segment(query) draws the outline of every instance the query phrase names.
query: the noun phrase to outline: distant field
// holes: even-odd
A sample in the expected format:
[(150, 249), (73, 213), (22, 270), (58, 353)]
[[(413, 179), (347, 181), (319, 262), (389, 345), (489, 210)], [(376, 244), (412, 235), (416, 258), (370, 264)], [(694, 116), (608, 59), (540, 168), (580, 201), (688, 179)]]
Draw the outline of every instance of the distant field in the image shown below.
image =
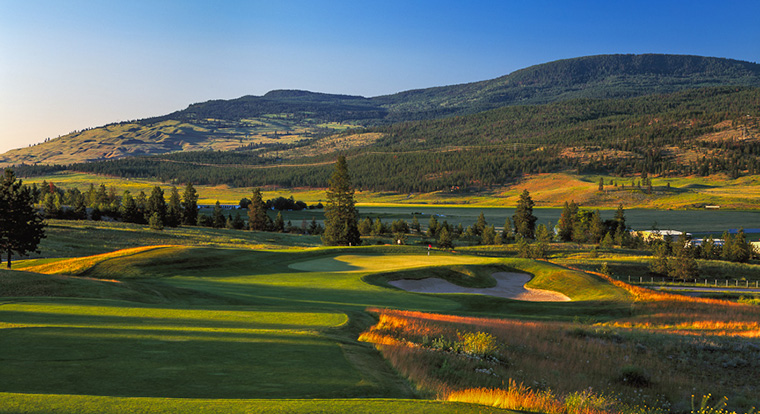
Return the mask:
[[(621, 203), (628, 209), (700, 209), (705, 205), (717, 205), (724, 209), (752, 210), (760, 207), (760, 176), (743, 177), (733, 180), (719, 176), (678, 178), (652, 178), (653, 194), (647, 194), (645, 187), (640, 189), (632, 184), (639, 181), (640, 177), (625, 177), (563, 174), (558, 173), (529, 176), (509, 186), (476, 192), (443, 192), (403, 194), (384, 192), (356, 191), (356, 202), (367, 207), (420, 206), (448, 207), (453, 206), (509, 208), (515, 206), (521, 192), (525, 189), (529, 190), (538, 207), (552, 208), (561, 207), (565, 201), (574, 200), (582, 206), (613, 209)], [(29, 183), (53, 182), (63, 188), (75, 187), (85, 190), (90, 184), (114, 186), (120, 195), (125, 189), (135, 193), (143, 190), (148, 194), (153, 186), (159, 185), (166, 191), (171, 185), (151, 180), (114, 178), (80, 173), (63, 172), (24, 180)], [(252, 188), (233, 188), (225, 185), (215, 186), (197, 186), (201, 204), (212, 204), (218, 200), (223, 204), (237, 204), (242, 198), (251, 196)], [(263, 188), (264, 199), (291, 196), (308, 204), (315, 204), (326, 200), (324, 189), (279, 189)], [(605, 189), (602, 193), (598, 191), (599, 177), (605, 181)]]

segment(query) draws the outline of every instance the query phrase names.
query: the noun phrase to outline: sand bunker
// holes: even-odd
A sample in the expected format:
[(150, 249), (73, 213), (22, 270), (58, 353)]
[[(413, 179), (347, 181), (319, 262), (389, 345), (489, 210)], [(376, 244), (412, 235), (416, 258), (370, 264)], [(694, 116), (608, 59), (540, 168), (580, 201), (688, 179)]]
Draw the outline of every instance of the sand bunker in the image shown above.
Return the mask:
[(537, 301), (552, 302), (567, 301), (571, 299), (562, 293), (551, 291), (527, 288), (525, 284), (531, 279), (530, 275), (519, 273), (499, 272), (492, 275), (497, 282), (496, 286), (492, 288), (473, 288), (461, 287), (439, 278), (430, 278), (415, 280), (406, 279), (387, 282), (403, 290), (420, 293), (457, 293), (480, 294), (525, 301)]

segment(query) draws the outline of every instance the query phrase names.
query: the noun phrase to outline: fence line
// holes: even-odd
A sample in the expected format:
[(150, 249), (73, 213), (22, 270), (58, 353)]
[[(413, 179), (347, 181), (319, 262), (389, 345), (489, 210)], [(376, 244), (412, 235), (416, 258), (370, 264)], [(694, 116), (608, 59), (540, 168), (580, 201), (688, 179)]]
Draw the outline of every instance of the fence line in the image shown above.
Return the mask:
[(635, 277), (628, 276), (628, 283), (645, 284), (673, 284), (683, 286), (710, 287), (720, 287), (724, 288), (728, 287), (745, 288), (760, 288), (760, 281), (756, 280), (752, 283), (746, 279), (727, 279), (723, 280), (713, 279), (696, 279), (685, 281), (675, 280), (662, 277), (648, 277), (639, 276), (638, 282)]

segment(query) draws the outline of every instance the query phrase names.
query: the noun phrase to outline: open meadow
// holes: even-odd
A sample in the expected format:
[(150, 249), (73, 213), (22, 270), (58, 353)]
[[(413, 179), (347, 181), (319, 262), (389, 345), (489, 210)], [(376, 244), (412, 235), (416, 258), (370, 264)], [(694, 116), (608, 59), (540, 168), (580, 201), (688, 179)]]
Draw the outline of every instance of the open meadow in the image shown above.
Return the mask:
[[(114, 412), (344, 412), (348, 413), (403, 412), (483, 413), (509, 409), (551, 413), (654, 412), (688, 412), (691, 394), (728, 397), (730, 409), (745, 412), (760, 405), (760, 341), (760, 306), (654, 293), (575, 267), (583, 267), (582, 251), (553, 251), (548, 262), (516, 258), (511, 247), (446, 251), (418, 246), (321, 247), (319, 237), (190, 227), (152, 231), (145, 226), (122, 223), (51, 221), (39, 257), (14, 262), (14, 270), (0, 270), (0, 359), (0, 412)], [(563, 293), (569, 302), (529, 302), (485, 295), (414, 293), (395, 288), (388, 282), (436, 277), (460, 286), (485, 289), (495, 286), (496, 272), (518, 272), (533, 276), (525, 287)], [(636, 252), (618, 251), (606, 253), (616, 274), (639, 259)], [(596, 270), (592, 260), (585, 270)], [(747, 265), (755, 275), (757, 265)]]

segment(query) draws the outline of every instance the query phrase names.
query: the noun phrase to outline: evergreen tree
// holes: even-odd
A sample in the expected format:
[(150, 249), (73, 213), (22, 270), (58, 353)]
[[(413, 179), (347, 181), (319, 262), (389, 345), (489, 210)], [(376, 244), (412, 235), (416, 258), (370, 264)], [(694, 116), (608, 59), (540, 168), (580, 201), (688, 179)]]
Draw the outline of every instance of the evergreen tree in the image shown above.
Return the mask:
[(428, 225), (427, 236), (431, 238), (435, 238), (438, 231), (439, 224), (435, 216), (436, 215), (431, 215)]
[(145, 217), (149, 220), (154, 214), (158, 214), (158, 216), (163, 226), (166, 221), (166, 205), (164, 197), (164, 193), (162, 189), (158, 186), (154, 186), (148, 199), (147, 207), (145, 213)]
[(322, 234), (323, 230), (322, 226), (318, 223), (317, 222), (315, 218), (312, 218), (312, 220), (309, 225), (308, 230), (309, 234), (314, 235)]
[(479, 215), (475, 224), (473, 227), (474, 233), (476, 235), (481, 235), (485, 229), (487, 225), (487, 223), (483, 213), (482, 211)]
[(558, 224), (558, 235), (561, 241), (570, 242), (573, 238), (573, 227), (578, 218), (578, 207), (575, 202), (569, 203), (565, 201), (561, 215)]
[(147, 209), (148, 201), (147, 195), (141, 190), (135, 199), (135, 204), (136, 204), (139, 215), (134, 222), (143, 224), (148, 222), (145, 218), (145, 214)]
[(452, 237), (450, 232), (447, 227), (442, 227), (438, 233), (438, 237), (437, 241), (438, 247), (445, 249), (450, 249), (454, 247)]
[(608, 249), (613, 247), (615, 243), (615, 241), (611, 233), (607, 232), (604, 237), (601, 241), (600, 243), (601, 247), (606, 248)]
[(658, 242), (654, 247), (654, 256), (650, 264), (650, 272), (661, 275), (667, 275), (669, 270), (668, 267), (668, 248), (666, 242)]
[(249, 218), (248, 222), (250, 230), (259, 231), (264, 231), (268, 230), (268, 225), (269, 219), (266, 212), (266, 208), (259, 188), (255, 188), (253, 191), (250, 204), (248, 206), (248, 216)]
[(623, 231), (627, 230), (627, 226), (625, 216), (625, 212), (622, 204), (621, 202), (617, 208), (614, 218), (614, 221), (616, 225), (616, 230), (619, 229)]
[(707, 260), (715, 260), (719, 258), (718, 249), (715, 242), (711, 234), (708, 238), (704, 239), (702, 245), (701, 254), (701, 258)]
[(600, 243), (606, 232), (606, 227), (604, 223), (601, 218), (600, 211), (597, 209), (591, 216), (590, 230), (591, 236), (591, 242), (596, 243)]
[(273, 231), (278, 232), (284, 232), (285, 230), (285, 224), (283, 216), (281, 211), (278, 211), (277, 214), (273, 227)]
[(224, 215), (219, 201), (217, 200), (214, 207), (212, 214), (212, 226), (215, 228), (224, 228), (226, 224), (226, 219)]
[(122, 201), (120, 209), (120, 214), (123, 221), (126, 222), (135, 223), (140, 221), (139, 219), (141, 215), (139, 211), (136, 203), (129, 190), (126, 190), (122, 197)]
[(483, 245), (492, 245), (496, 243), (497, 234), (493, 225), (489, 226), (485, 226), (481, 234), (481, 238), (480, 243)]
[(198, 221), (198, 208), (197, 203), (198, 199), (198, 195), (191, 182), (188, 182), (185, 187), (182, 197), (182, 223), (186, 225), (197, 225)]
[(598, 183), (598, 190), (599, 192), (603, 192), (604, 190), (604, 182), (603, 178), (600, 177)]
[(520, 196), (517, 205), (515, 213), (512, 218), (515, 228), (515, 233), (520, 235), (524, 238), (533, 240), (535, 232), (535, 224), (537, 219), (533, 214), (534, 203), (528, 191), (524, 190)]
[(514, 240), (514, 234), (512, 230), (512, 225), (510, 219), (507, 217), (505, 220), (504, 226), (501, 235), (501, 242), (505, 244), (510, 242)]
[(730, 256), (732, 261), (743, 262), (741, 263), (747, 262), (750, 258), (752, 249), (751, 245), (747, 242), (745, 234), (743, 230), (744, 229), (740, 229), (736, 236), (732, 237), (730, 249)]
[(37, 252), (39, 243), (45, 236), (44, 229), (45, 225), (34, 205), (34, 196), (29, 187), (23, 186), (21, 180), (16, 181), (15, 173), (9, 168), (4, 173), (2, 184), (0, 184), (0, 253), (5, 253), (7, 258), (7, 268), (11, 268), (13, 254), (24, 255), (32, 251)]
[(346, 161), (344, 156), (339, 156), (333, 174), (328, 182), (327, 201), (325, 208), (325, 229), (321, 240), (326, 245), (341, 245), (358, 246), (361, 242), (358, 226), (358, 214), (355, 207), (354, 192), (351, 184)]
[(47, 193), (44, 197), (43, 209), (46, 217), (49, 218), (59, 218), (62, 214), (62, 210), (60, 196), (58, 193)]
[(552, 238), (549, 229), (544, 225), (542, 224), (537, 226), (536, 231), (536, 242), (532, 245), (530, 249), (531, 253), (531, 257), (536, 258), (546, 258), (549, 250), (549, 244)]
[(175, 227), (179, 226), (182, 222), (182, 206), (181, 199), (180, 195), (176, 186), (172, 186), (171, 192), (167, 209), (166, 221), (166, 225), (170, 227)]
[(84, 200), (84, 196), (79, 192), (78, 192), (72, 196), (73, 198), (71, 205), (72, 205), (74, 217), (75, 219), (82, 220), (87, 219), (87, 211), (86, 206)]
[(414, 215), (413, 218), (412, 222), (410, 225), (410, 227), (415, 233), (420, 234), (421, 230), (421, 226), (418, 219), (416, 215)]
[(358, 226), (358, 231), (359, 229), (360, 234), (365, 236), (371, 234), (373, 227), (372, 219), (369, 217), (367, 217), (361, 221)]
[(691, 254), (689, 246), (690, 244), (688, 239), (682, 234), (677, 240), (672, 243), (672, 249), (674, 258), (669, 261), (668, 268), (668, 275), (673, 278), (681, 280), (687, 280), (695, 278), (698, 276), (698, 270), (696, 261)]
[(380, 236), (386, 232), (386, 228), (379, 217), (375, 219), (372, 227), (371, 234), (375, 236)]
[(238, 230), (244, 229), (245, 223), (241, 216), (239, 211), (236, 211), (235, 214), (234, 218), (232, 220), (232, 228)]
[(163, 230), (164, 226), (163, 220), (162, 220), (159, 212), (155, 212), (149, 217), (148, 221), (149, 227), (154, 230)]

